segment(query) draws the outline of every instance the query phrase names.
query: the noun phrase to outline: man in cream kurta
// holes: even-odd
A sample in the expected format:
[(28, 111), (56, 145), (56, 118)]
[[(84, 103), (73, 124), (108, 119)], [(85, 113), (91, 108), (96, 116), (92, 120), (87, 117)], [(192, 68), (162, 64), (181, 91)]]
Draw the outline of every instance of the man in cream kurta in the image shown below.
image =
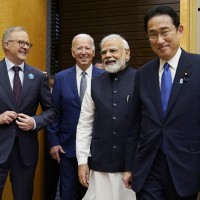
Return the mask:
[(130, 105), (134, 83), (135, 74), (135, 70), (125, 66), (130, 57), (130, 52), (128, 44), (120, 35), (113, 34), (104, 38), (101, 43), (101, 51), (102, 59), (106, 72), (102, 74), (97, 78), (92, 79), (91, 89), (87, 89), (83, 100), (79, 122), (77, 127), (76, 144), (76, 152), (79, 168), (79, 182), (88, 188), (87, 192), (83, 200), (136, 200), (135, 194), (132, 190), (125, 188), (122, 179), (123, 173), (125, 170), (125, 143), (130, 112)]

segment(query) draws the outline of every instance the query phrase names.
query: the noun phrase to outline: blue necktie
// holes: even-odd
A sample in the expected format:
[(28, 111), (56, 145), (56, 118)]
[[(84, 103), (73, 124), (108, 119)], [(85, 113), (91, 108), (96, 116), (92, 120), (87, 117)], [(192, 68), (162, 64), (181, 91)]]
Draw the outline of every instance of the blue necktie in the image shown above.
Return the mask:
[(170, 65), (166, 62), (164, 65), (164, 69), (161, 80), (161, 97), (163, 109), (164, 116), (165, 114), (165, 113), (167, 109), (168, 102), (171, 90), (172, 84), (172, 79), (171, 72), (169, 66)]
[[(171, 72), (169, 66), (170, 65), (166, 62), (164, 65), (164, 69), (161, 80), (161, 98), (163, 110), (164, 117), (166, 112), (167, 108), (168, 102), (171, 90), (172, 85), (172, 81)], [(167, 150), (166, 145), (164, 138), (163, 138), (161, 143), (161, 147), (162, 151), (166, 154)]]
[(82, 71), (82, 76), (80, 84), (80, 98), (82, 103), (82, 101), (87, 87), (87, 83), (86, 74), (88, 74), (84, 71)]

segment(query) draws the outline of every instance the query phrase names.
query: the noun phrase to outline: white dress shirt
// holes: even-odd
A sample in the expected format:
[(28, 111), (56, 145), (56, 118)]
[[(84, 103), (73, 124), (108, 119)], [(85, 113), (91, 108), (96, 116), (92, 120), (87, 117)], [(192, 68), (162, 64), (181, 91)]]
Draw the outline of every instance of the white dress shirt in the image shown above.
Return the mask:
[[(80, 68), (77, 64), (76, 66), (76, 74), (77, 86), (79, 96), (80, 94), (80, 84), (82, 76), (82, 71), (84, 70), (80, 69)], [(85, 77), (86, 75), (87, 84), (87, 88), (91, 88), (92, 71), (93, 67), (92, 68), (92, 63), (86, 71), (85, 71), (86, 73)]]
[[(17, 65), (14, 64), (6, 58), (5, 57), (5, 62), (7, 67), (9, 79), (10, 81), (11, 87), (13, 90), (13, 85), (14, 75), (15, 73), (13, 69), (12, 68), (12, 67)], [(19, 75), (21, 82), (22, 86), (23, 85), (24, 75), (24, 62), (19, 65), (16, 66), (18, 66), (22, 69), (19, 71)]]
[(159, 83), (161, 87), (161, 80), (164, 69), (163, 67), (166, 62), (168, 62), (172, 77), (172, 83), (173, 83), (177, 68), (178, 64), (181, 54), (182, 51), (180, 47), (177, 52), (173, 58), (172, 57), (169, 61), (165, 61), (161, 59), (160, 58), (159, 74)]

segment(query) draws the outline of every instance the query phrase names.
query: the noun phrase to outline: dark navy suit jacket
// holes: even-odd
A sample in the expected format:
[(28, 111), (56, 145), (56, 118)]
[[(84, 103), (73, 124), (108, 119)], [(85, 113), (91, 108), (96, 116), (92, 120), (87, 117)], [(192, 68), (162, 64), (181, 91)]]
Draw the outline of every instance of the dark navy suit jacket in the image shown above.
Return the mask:
[(126, 156), (127, 156), (126, 165), (129, 171), (132, 167), (133, 177), (133, 189), (137, 192), (141, 189), (149, 172), (161, 143), (162, 138), (165, 140), (167, 153), (167, 159), (175, 187), (179, 195), (184, 196), (188, 196), (195, 193), (200, 190), (200, 55), (189, 54), (183, 50), (179, 61), (170, 96), (165, 119), (163, 115), (160, 94), (158, 70), (159, 70), (159, 59), (156, 59), (146, 64), (137, 71), (136, 76), (133, 98), (133, 110), (131, 128), (128, 135)]
[[(65, 152), (65, 157), (75, 157), (76, 155), (75, 150), (76, 130), (81, 108), (81, 101), (78, 92), (77, 88), (76, 73), (76, 68), (74, 65), (73, 67), (62, 71), (55, 75), (55, 80), (53, 92), (54, 102), (55, 107), (60, 110), (60, 115), (58, 120), (50, 126), (48, 128), (48, 136), (50, 148), (57, 145), (61, 145)], [(104, 72), (104, 71), (97, 68), (93, 66), (92, 77), (97, 76)]]
[[(57, 111), (53, 107), (53, 100), (48, 84), (46, 76), (44, 73), (33, 67), (32, 67), (25, 63), (24, 68), (24, 78), (21, 97), (18, 106), (16, 105), (11, 87), (5, 60), (3, 59), (0, 63), (0, 112), (1, 114), (6, 111), (14, 111), (18, 113), (23, 113), (30, 116), (34, 118), (36, 123), (37, 128), (36, 130), (24, 131), (20, 130), (14, 121), (10, 124), (4, 124), (0, 125), (0, 164), (4, 163), (7, 159), (12, 149), (13, 145), (16, 135), (18, 136), (19, 145), (21, 156), (23, 161), (26, 166), (36, 166), (38, 157), (38, 142), (37, 131), (45, 126), (49, 125), (55, 119), (57, 115)], [(39, 103), (44, 111), (41, 115), (36, 115), (37, 107), (38, 109)], [(31, 79), (29, 78), (31, 73), (34, 77)]]

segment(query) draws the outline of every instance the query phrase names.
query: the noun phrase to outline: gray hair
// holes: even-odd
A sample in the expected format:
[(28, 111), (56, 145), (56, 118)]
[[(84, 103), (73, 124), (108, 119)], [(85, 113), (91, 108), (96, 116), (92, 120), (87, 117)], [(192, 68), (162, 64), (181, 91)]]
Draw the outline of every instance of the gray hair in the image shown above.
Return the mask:
[(83, 33), (77, 35), (73, 38), (72, 43), (72, 50), (74, 48), (74, 44), (77, 39), (80, 38), (85, 38), (85, 39), (90, 41), (92, 46), (92, 49), (95, 50), (94, 40), (93, 39), (90, 35)]
[(111, 34), (103, 38), (100, 44), (100, 48), (102, 49), (104, 42), (108, 40), (114, 40), (112, 39), (120, 40), (122, 43), (123, 48), (125, 49), (129, 49), (129, 46), (127, 41), (121, 36), (117, 34)]
[(12, 26), (14, 27), (11, 27), (7, 29), (3, 32), (2, 39), (2, 47), (4, 52), (5, 50), (4, 45), (5, 41), (9, 40), (10, 38), (11, 40), (11, 36), (13, 32), (17, 31), (21, 31), (28, 32), (22, 27), (16, 26)]

